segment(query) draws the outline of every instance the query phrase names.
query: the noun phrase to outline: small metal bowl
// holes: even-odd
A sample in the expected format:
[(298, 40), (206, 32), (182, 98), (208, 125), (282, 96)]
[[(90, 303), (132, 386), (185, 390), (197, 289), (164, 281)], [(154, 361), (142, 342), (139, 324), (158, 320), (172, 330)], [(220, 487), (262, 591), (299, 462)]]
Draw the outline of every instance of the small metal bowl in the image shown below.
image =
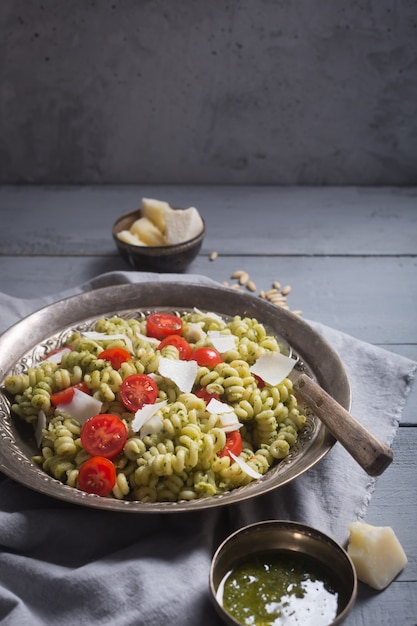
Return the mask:
[(203, 228), (197, 236), (190, 240), (173, 245), (159, 246), (138, 246), (129, 244), (118, 238), (117, 234), (123, 230), (129, 230), (133, 223), (142, 216), (142, 211), (139, 209), (123, 215), (117, 219), (113, 226), (112, 232), (113, 238), (121, 256), (125, 261), (135, 269), (140, 270), (145, 270), (164, 273), (181, 273), (189, 266), (199, 253), (205, 234), (205, 225), (203, 219)]
[[(331, 602), (334, 606), (331, 618), (325, 618), (321, 626), (337, 625), (343, 622), (354, 605), (357, 593), (357, 578), (354, 566), (346, 551), (332, 539), (318, 530), (296, 522), (274, 520), (257, 523), (245, 527), (230, 535), (218, 548), (213, 557), (210, 570), (210, 595), (217, 611), (224, 623), (233, 626), (256, 622), (238, 621), (223, 605), (223, 593), (225, 589), (225, 582), (230, 573), (245, 562), (256, 557), (264, 559), (272, 558), (293, 559), (303, 567), (316, 569), (325, 575), (324, 579), (330, 583), (333, 593)], [(285, 598), (282, 603), (285, 619), (282, 623), (290, 625), (311, 624), (319, 626), (321, 617), (311, 615), (306, 603), (310, 602), (302, 591), (292, 606), (294, 596), (288, 592), (286, 599), (291, 598), (289, 608), (285, 608)], [(314, 621), (307, 621), (306, 616), (308, 612)], [(242, 586), (246, 592), (248, 579)], [(262, 597), (256, 588), (256, 597)], [(261, 609), (267, 613), (266, 606)], [(266, 619), (261, 623), (269, 623)]]

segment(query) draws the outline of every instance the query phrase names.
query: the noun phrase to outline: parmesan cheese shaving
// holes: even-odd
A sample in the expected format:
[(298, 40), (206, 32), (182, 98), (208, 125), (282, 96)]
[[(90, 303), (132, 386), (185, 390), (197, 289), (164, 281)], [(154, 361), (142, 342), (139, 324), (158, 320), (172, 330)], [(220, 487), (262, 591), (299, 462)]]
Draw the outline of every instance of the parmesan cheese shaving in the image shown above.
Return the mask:
[(185, 329), (183, 334), (185, 339), (190, 342), (197, 342), (206, 338), (206, 334), (202, 327), (200, 323), (190, 323)]
[(70, 417), (78, 421), (82, 425), (90, 418), (100, 413), (102, 406), (102, 402), (90, 395), (74, 387), (74, 394), (71, 402), (57, 406), (56, 409), (70, 415)]
[(153, 345), (158, 346), (160, 342), (160, 340), (156, 338), (148, 336), (138, 332), (136, 332), (136, 336), (140, 339), (144, 340), (152, 344)]
[(236, 337), (231, 334), (223, 334), (218, 331), (208, 331), (207, 334), (214, 348), (221, 354), (233, 349), (236, 347)]
[(221, 414), (233, 412), (233, 410), (231, 406), (216, 399), (217, 398), (212, 398), (207, 405), (207, 409), (210, 413), (217, 414)]
[(231, 406), (216, 399), (212, 398), (208, 404), (207, 409), (210, 413), (218, 415), (222, 425), (223, 430), (226, 432), (232, 432), (239, 429), (244, 426), (239, 422), (239, 418), (233, 410)]
[(159, 410), (161, 408), (167, 404), (167, 400), (163, 400), (154, 404), (145, 404), (140, 410), (136, 411), (135, 416), (131, 424), (131, 429), (135, 432), (139, 432), (141, 429)]
[(226, 422), (224, 419), (227, 416), (220, 416), (220, 420), (222, 421), (222, 428), (225, 433), (228, 433), (236, 431), (243, 427), (243, 423), (242, 425), (238, 420), (237, 415), (235, 421)]
[(229, 450), (228, 453), (233, 460), (237, 463), (244, 473), (245, 473), (255, 479), (258, 479), (262, 477), (262, 476), (263, 475), (256, 471), (247, 464), (244, 460), (237, 456)]
[(159, 360), (159, 364), (158, 368), (159, 374), (173, 381), (183, 393), (187, 393), (191, 392), (197, 374), (198, 366), (197, 361), (186, 361), (170, 359), (161, 356)]
[(196, 307), (194, 307), (193, 311), (205, 317), (224, 323), (224, 319), (219, 315), (213, 312), (204, 312), (200, 310)]
[(125, 342), (130, 352), (133, 353), (133, 346), (131, 340), (127, 335), (119, 333), (115, 334), (108, 334), (99, 332), (91, 331), (87, 331), (82, 333), (86, 337), (93, 340), (100, 341), (109, 341), (121, 339)]
[(273, 386), (278, 384), (284, 380), (292, 370), (297, 361), (278, 352), (263, 354), (250, 368), (251, 372), (261, 378), (265, 382)]
[(155, 414), (144, 424), (140, 430), (140, 437), (144, 437), (155, 434), (159, 433), (163, 428), (163, 421), (161, 415)]
[(49, 355), (46, 356), (44, 360), (50, 362), (54, 363), (59, 365), (61, 363), (62, 357), (65, 353), (71, 352), (71, 348), (63, 347), (62, 349), (48, 356)]

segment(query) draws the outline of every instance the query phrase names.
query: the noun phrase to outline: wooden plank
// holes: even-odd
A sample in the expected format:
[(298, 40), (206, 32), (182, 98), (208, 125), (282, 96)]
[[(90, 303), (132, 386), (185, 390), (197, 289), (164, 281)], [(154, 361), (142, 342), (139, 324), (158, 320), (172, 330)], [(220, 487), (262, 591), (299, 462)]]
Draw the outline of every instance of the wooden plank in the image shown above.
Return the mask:
[(384, 474), (377, 479), (376, 487), (371, 500), (365, 522), (378, 526), (392, 526), (408, 557), (407, 565), (394, 582), (381, 592), (377, 592), (363, 583), (359, 583), (358, 598), (353, 610), (346, 621), (347, 626), (390, 626), (394, 623), (415, 625), (417, 613), (417, 596), (415, 592), (417, 579), (417, 549), (415, 537), (415, 530), (417, 503), (417, 484), (415, 480), (415, 451), (417, 443), (417, 428), (400, 428), (393, 445), (394, 461)]
[(417, 427), (399, 427), (392, 447), (394, 455), (394, 459), (392, 463), (382, 475), (376, 480), (376, 487), (372, 497), (366, 517), (366, 521), (371, 524), (392, 527), (396, 533), (408, 557), (409, 562), (403, 573), (399, 576), (398, 581), (417, 581), (417, 555), (416, 532), (417, 492), (417, 482), (415, 478), (417, 439)]
[(416, 626), (417, 605), (416, 582), (394, 582), (387, 588), (380, 593), (360, 583), (359, 588), (358, 597), (352, 612), (348, 617), (344, 623), (345, 626), (392, 626), (397, 623), (400, 626)]
[[(330, 264), (325, 257), (302, 258), (298, 257), (259, 257), (248, 259), (244, 257), (220, 257), (213, 263), (202, 255), (190, 267), (188, 273), (201, 274), (218, 281), (228, 280), (235, 269), (247, 269), (259, 290), (269, 288), (274, 280), (292, 285), (292, 290), (288, 298), (288, 304), (292, 310), (301, 309), (305, 318), (315, 320), (344, 331), (368, 342), (388, 345), (416, 343), (417, 333), (417, 283), (416, 278), (417, 258), (334, 258)], [(82, 283), (101, 273), (127, 270), (128, 266), (118, 257), (20, 257), (0, 256), (0, 291), (19, 297), (33, 297), (55, 293)]]
[(0, 234), (0, 250), (2, 254), (12, 255), (67, 254), (73, 255), (116, 254), (111, 234), (112, 223), (122, 214), (137, 208), (143, 195), (165, 199), (176, 206), (197, 206), (206, 221), (207, 233), (202, 252), (208, 254), (214, 249), (222, 254), (325, 255), (358, 255), (380, 254), (408, 255), (417, 253), (417, 188), (299, 188), (207, 186), (61, 187), (29, 187), (0, 187), (0, 212), (2, 223)]

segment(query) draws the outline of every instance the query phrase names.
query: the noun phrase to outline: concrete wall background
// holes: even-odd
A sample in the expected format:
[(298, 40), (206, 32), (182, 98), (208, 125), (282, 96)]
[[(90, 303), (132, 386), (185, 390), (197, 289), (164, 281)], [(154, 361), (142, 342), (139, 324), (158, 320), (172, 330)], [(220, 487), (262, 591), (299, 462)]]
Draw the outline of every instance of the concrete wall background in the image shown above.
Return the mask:
[(326, 185), (390, 185), (417, 184), (417, 0), (229, 0), (95, 0), (0, 0), (0, 183), (156, 183)]

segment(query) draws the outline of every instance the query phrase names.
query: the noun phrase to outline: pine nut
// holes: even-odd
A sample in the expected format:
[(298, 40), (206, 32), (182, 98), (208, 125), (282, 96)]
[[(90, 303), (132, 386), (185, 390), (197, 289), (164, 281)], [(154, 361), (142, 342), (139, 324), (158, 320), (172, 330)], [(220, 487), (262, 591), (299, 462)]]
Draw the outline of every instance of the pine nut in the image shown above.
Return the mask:
[(279, 281), (275, 281), (272, 283), (272, 287), (278, 290), (281, 288), (281, 283)]
[(290, 285), (286, 285), (281, 289), (281, 293), (282, 295), (286, 295), (290, 293), (291, 289), (291, 287)]
[(246, 286), (251, 292), (255, 292), (257, 288), (254, 282), (253, 281), (249, 281)]
[(293, 314), (299, 316), (301, 316), (303, 312), (301, 311), (303, 310), (296, 310), (292, 311)]
[(231, 276), (231, 278), (236, 279), (240, 278), (242, 275), (246, 275), (248, 273), (243, 270), (235, 270)]
[(266, 295), (264, 291), (262, 289), (259, 293), (259, 297), (263, 299), (267, 298), (266, 297)]
[(209, 258), (211, 260), (209, 261), (214, 261), (218, 256), (218, 255), (217, 251), (212, 251)]
[(237, 283), (233, 284), (231, 287), (231, 289), (236, 290), (238, 290), (236, 291), (240, 290), (240, 285)]
[(268, 290), (265, 294), (268, 298), (278, 293), (278, 290), (274, 288), (275, 289), (272, 289)]
[(278, 295), (277, 296), (273, 296), (269, 298), (269, 301), (275, 304), (281, 303), (284, 304), (286, 303), (286, 298)]

